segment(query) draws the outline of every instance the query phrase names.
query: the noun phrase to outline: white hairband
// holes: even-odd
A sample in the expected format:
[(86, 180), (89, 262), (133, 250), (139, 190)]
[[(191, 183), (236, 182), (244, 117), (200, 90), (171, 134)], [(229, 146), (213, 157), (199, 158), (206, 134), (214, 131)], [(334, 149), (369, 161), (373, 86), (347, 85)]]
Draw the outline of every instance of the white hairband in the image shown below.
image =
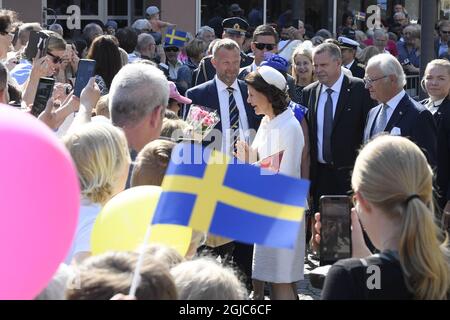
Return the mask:
[(285, 78), (280, 72), (273, 68), (268, 66), (262, 66), (257, 69), (258, 72), (265, 81), (269, 84), (273, 85), (279, 89), (283, 91), (286, 89), (286, 85), (287, 83)]

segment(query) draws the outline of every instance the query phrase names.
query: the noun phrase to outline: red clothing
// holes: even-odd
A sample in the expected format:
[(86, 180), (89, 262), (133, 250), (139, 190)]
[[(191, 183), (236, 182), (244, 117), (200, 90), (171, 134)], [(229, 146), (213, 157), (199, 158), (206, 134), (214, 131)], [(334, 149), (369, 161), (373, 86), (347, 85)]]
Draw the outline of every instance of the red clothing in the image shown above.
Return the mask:
[[(391, 40), (388, 40), (387, 48), (386, 48), (392, 55), (396, 57), (398, 56), (398, 52), (397, 47), (395, 42)], [(373, 46), (373, 39), (368, 39), (363, 42), (363, 43), (368, 46)]]

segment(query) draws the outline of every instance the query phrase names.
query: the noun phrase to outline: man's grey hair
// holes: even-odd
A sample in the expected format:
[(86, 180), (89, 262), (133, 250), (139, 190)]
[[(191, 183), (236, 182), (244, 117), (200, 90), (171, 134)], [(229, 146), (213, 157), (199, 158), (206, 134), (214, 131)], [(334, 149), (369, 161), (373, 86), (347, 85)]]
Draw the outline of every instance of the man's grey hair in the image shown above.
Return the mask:
[(232, 50), (237, 49), (240, 53), (240, 48), (236, 41), (226, 38), (218, 41), (215, 44), (212, 51), (213, 56), (214, 58), (218, 57), (216, 55), (219, 50), (223, 48), (228, 50)]
[(317, 54), (321, 54), (326, 52), (331, 56), (333, 60), (337, 60), (342, 61), (342, 56), (340, 48), (336, 45), (332, 43), (326, 42), (319, 45), (313, 49), (313, 56)]
[(215, 34), (215, 33), (214, 29), (209, 26), (203, 26), (200, 28), (199, 29), (197, 33), (197, 37), (199, 38), (203, 38), (203, 36), (205, 32), (209, 32)]
[(95, 38), (99, 35), (103, 35), (103, 31), (101, 26), (96, 23), (90, 23), (86, 25), (83, 30), (83, 35), (85, 39), (88, 43), (87, 42), (88, 46), (89, 46)]
[(137, 44), (136, 49), (137, 52), (141, 52), (147, 48), (150, 44), (154, 44), (156, 43), (153, 36), (151, 34), (145, 33), (143, 33), (138, 36), (138, 40)]
[(374, 39), (376, 39), (380, 37), (381, 36), (388, 38), (388, 36), (385, 30), (380, 28), (376, 29), (374, 29), (374, 36), (373, 34)]
[(395, 57), (388, 53), (384, 53), (373, 56), (367, 63), (367, 68), (372, 67), (379, 68), (381, 72), (382, 72), (384, 76), (395, 75), (397, 78), (397, 84), (399, 89), (403, 88), (406, 84), (406, 77), (402, 67), (399, 61)]
[(132, 127), (159, 106), (167, 107), (169, 98), (169, 84), (163, 72), (154, 66), (143, 64), (128, 64), (119, 71), (113, 80), (110, 88), (109, 105), (112, 123), (117, 126), (122, 128), (128, 126)]

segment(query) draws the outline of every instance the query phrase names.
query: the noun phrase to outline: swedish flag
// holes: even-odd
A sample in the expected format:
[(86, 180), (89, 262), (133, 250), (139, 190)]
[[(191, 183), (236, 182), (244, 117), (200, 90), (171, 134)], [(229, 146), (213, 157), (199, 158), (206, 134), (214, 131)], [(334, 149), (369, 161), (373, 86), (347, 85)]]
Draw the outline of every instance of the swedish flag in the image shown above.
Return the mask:
[(182, 31), (174, 29), (175, 28), (169, 28), (166, 33), (164, 42), (166, 46), (171, 45), (179, 47), (183, 47), (184, 45), (187, 40), (187, 32)]
[(282, 175), (263, 174), (262, 169), (251, 165), (230, 163), (230, 159), (221, 153), (214, 151), (209, 154), (199, 144), (178, 144), (172, 154), (172, 158), (162, 185), (163, 190), (151, 224), (176, 224), (188, 226), (200, 231), (208, 232), (225, 237), (248, 243), (255, 243), (271, 247), (294, 248), (298, 234), (303, 218), (310, 181), (297, 179)]

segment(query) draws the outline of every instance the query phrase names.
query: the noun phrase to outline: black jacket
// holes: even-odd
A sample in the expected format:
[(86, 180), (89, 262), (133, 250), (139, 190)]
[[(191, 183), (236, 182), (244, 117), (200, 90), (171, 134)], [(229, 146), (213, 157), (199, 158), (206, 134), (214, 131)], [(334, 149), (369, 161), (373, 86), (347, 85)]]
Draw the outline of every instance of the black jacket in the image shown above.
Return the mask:
[[(450, 99), (446, 98), (439, 107), (437, 112), (433, 115), (437, 128), (437, 159), (436, 182), (438, 189), (439, 196), (438, 200), (439, 206), (443, 209), (447, 201), (450, 201)], [(429, 99), (426, 99), (420, 102), (425, 105), (429, 104)]]
[[(343, 193), (350, 189), (350, 173), (353, 168), (357, 155), (363, 141), (363, 135), (366, 118), (369, 111), (374, 105), (374, 101), (370, 97), (369, 92), (365, 89), (363, 81), (357, 78), (344, 75), (343, 81), (334, 117), (331, 141), (332, 161), (332, 166), (339, 171), (339, 181), (333, 182), (344, 187)], [(308, 108), (307, 118), (309, 127), (311, 165), (311, 173), (310, 178), (312, 182), (312, 190), (314, 187), (318, 160), (317, 135), (317, 106), (322, 86), (318, 81), (311, 84), (303, 89), (302, 100), (301, 104)]]

